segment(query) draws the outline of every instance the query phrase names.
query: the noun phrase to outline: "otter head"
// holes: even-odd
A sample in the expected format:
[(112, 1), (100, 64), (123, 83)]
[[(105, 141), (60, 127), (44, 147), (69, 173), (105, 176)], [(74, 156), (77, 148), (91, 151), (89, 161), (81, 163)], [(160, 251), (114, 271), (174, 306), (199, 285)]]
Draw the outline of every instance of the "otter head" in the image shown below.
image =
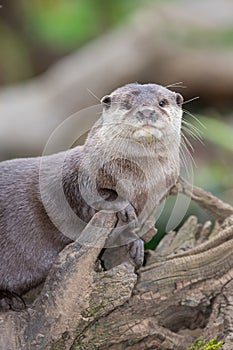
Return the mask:
[[(124, 198), (135, 204), (135, 208), (140, 212), (150, 193), (166, 192), (162, 188), (162, 186), (168, 187), (167, 181), (168, 173), (173, 185), (179, 171), (179, 156), (181, 128), (182, 108), (183, 99), (181, 95), (155, 84), (129, 84), (115, 90), (109, 95), (103, 97), (101, 101), (103, 108), (102, 115), (92, 128), (84, 145), (84, 169), (82, 173), (88, 172), (87, 180), (81, 182), (88, 185), (92, 184), (91, 191), (85, 190), (89, 197), (94, 193), (93, 187), (96, 187), (95, 203), (99, 194), (109, 195), (109, 198), (113, 198), (112, 193), (117, 194), (118, 198)], [(155, 183), (158, 187), (157, 191), (151, 190)], [(153, 198), (149, 203), (155, 203)]]
[(114, 124), (119, 125), (118, 130), (118, 136), (120, 131), (123, 137), (124, 134), (140, 143), (146, 144), (158, 142), (165, 144), (175, 141), (180, 143), (180, 135), (183, 97), (178, 93), (173, 92), (162, 86), (154, 84), (129, 84), (115, 90), (109, 95), (104, 96), (101, 101), (103, 108), (103, 125), (108, 125), (111, 130)]

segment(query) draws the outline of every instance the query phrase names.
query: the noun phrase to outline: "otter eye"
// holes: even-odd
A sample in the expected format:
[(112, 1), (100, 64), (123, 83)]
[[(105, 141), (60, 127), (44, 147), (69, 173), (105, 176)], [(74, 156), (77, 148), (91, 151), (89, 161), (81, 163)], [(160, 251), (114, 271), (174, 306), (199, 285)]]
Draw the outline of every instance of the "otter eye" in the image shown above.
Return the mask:
[(169, 100), (164, 99), (160, 101), (159, 104), (160, 107), (164, 107), (169, 104), (168, 101)]
[(110, 109), (111, 103), (111, 96), (107, 95), (105, 96), (101, 99), (102, 106), (103, 104), (104, 106), (104, 107), (108, 109), (109, 107)]
[(176, 102), (178, 106), (181, 106), (183, 103), (183, 98), (181, 94), (177, 93), (176, 94)]

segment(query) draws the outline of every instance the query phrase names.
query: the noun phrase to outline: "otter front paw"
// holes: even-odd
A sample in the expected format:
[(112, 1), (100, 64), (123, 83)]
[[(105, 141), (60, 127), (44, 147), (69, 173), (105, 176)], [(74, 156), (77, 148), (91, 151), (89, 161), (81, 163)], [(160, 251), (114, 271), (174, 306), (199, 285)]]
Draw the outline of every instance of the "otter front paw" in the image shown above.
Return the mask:
[(0, 311), (6, 311), (11, 310), (16, 311), (20, 311), (26, 308), (26, 305), (22, 297), (15, 293), (7, 290), (0, 290)]
[(128, 257), (130, 261), (137, 269), (141, 267), (143, 263), (144, 259), (144, 242), (140, 239), (136, 239), (128, 244), (127, 247), (128, 253)]
[(119, 221), (123, 223), (127, 223), (128, 224), (130, 229), (133, 229), (137, 227), (138, 225), (138, 221), (137, 216), (135, 210), (131, 204), (129, 203), (127, 204), (125, 204), (124, 208), (118, 212), (117, 216), (118, 216)]

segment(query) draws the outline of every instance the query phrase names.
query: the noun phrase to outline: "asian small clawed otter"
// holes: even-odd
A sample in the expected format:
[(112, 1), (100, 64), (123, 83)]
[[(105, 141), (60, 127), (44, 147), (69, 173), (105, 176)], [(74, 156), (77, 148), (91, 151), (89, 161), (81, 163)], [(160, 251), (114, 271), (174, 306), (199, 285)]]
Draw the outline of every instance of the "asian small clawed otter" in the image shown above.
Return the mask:
[[(154, 224), (154, 215), (157, 207), (176, 182), (179, 174), (179, 157), (181, 133), (182, 104), (183, 100), (181, 95), (157, 84), (128, 84), (114, 91), (102, 99), (103, 112), (100, 118), (92, 128), (84, 145), (73, 148), (66, 152), (62, 170), (62, 185), (65, 196), (71, 210), (83, 223), (88, 223), (97, 210), (105, 209), (118, 211), (119, 222), (107, 246), (127, 245), (130, 259), (137, 265), (141, 265), (143, 260), (143, 245), (139, 236), (143, 236)], [(21, 295), (26, 291), (44, 281), (59, 252), (68, 244), (72, 242), (72, 238), (56, 225), (56, 218), (64, 219), (68, 225), (69, 216), (58, 202), (58, 195), (53, 187), (55, 173), (52, 168), (63, 154), (59, 153), (51, 156), (5, 161), (0, 163), (0, 289)], [(43, 160), (50, 166), (46, 173), (48, 178), (48, 194), (41, 196), (40, 170)], [(77, 227), (76, 237), (81, 233)]]

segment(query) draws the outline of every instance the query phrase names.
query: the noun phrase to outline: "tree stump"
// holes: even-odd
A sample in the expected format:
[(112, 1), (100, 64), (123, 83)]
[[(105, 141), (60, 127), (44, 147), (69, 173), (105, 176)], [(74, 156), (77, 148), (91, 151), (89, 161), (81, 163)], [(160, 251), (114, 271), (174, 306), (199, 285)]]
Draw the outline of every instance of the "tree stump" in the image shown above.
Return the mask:
[(19, 312), (10, 311), (0, 314), (0, 349), (8, 350), (49, 349), (107, 349), (113, 350), (138, 349), (185, 350), (198, 338), (208, 339), (215, 338), (224, 342), (223, 350), (233, 350), (233, 208), (211, 195), (180, 180), (174, 192), (181, 191), (195, 200), (204, 208), (215, 216), (216, 220), (213, 230), (210, 222), (199, 224), (196, 217), (191, 216), (177, 232), (170, 232), (160, 243), (156, 251), (147, 251), (145, 266), (135, 273), (133, 266), (127, 261), (111, 270), (103, 271), (96, 264), (99, 253), (116, 222), (115, 214), (107, 212), (98, 212), (84, 230), (93, 229), (93, 225), (105, 227), (96, 232), (89, 246), (82, 247), (76, 242), (69, 245), (60, 253), (57, 261), (51, 270), (39, 295), (31, 305)]

